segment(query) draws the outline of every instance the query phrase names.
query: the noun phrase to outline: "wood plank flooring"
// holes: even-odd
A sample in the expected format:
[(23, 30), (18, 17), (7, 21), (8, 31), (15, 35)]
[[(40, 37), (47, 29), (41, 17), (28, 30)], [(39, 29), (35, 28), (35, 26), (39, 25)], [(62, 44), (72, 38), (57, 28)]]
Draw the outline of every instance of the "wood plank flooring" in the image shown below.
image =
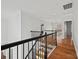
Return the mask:
[(67, 38), (63, 39), (60, 41), (61, 40), (57, 41), (57, 45), (59, 45), (57, 47), (51, 54), (48, 58), (49, 59), (77, 59), (77, 57), (73, 43), (74, 42), (70, 39), (72, 38)]

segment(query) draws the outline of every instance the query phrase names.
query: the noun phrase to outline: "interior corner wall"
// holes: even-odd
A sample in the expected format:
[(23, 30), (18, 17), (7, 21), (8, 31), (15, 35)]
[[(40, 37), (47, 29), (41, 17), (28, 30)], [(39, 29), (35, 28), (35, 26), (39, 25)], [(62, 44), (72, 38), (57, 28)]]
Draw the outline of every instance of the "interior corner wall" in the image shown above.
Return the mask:
[(72, 37), (75, 47), (75, 49), (78, 57), (78, 0), (74, 0), (76, 1), (73, 0), (73, 30), (72, 29), (73, 33), (73, 39)]

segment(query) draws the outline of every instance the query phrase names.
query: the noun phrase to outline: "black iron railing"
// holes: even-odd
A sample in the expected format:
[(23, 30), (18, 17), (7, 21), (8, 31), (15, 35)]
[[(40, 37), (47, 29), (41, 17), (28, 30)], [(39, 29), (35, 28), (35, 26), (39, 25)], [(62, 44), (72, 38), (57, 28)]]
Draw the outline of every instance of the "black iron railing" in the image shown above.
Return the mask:
[[(11, 59), (11, 51), (10, 51), (12, 47), (15, 47), (16, 46), (17, 48), (16, 48), (17, 51), (16, 52), (17, 53), (17, 57), (16, 58), (19, 59), (18, 57), (20, 56), (18, 54), (19, 54), (18, 48), (19, 49), (19, 45), (22, 45), (23, 46), (21, 51), (23, 51), (23, 54), (22, 55), (23, 55), (23, 59), (41, 59), (39, 57), (41, 57), (42, 59), (47, 59), (47, 56), (48, 54), (47, 54), (48, 52), (47, 52), (47, 39), (48, 39), (48, 36), (52, 36), (55, 35), (55, 40), (57, 40), (57, 32), (48, 34), (45, 32), (45, 35), (40, 35), (41, 36), (33, 37), (33, 38), (26, 39), (21, 41), (17, 41), (18, 42), (8, 43), (9, 44), (1, 45), (1, 50), (3, 52), (4, 50), (9, 49), (9, 55), (8, 56), (9, 56), (9, 59)], [(39, 42), (43, 42), (45, 46), (45, 48), (40, 47), (42, 43)], [(27, 55), (25, 55), (26, 52), (25, 49), (28, 48), (28, 52)], [(25, 47), (25, 43), (27, 43), (27, 47)], [(30, 45), (30, 42), (31, 42), (31, 45)], [(56, 42), (56, 45), (57, 45), (57, 42)], [(43, 52), (40, 51), (43, 51)], [(52, 37), (52, 38), (54, 38)], [(43, 53), (43, 52), (45, 52)], [(41, 54), (43, 54), (41, 55)], [(38, 55), (36, 56), (36, 55)], [(37, 57), (37, 56), (39, 56)]]

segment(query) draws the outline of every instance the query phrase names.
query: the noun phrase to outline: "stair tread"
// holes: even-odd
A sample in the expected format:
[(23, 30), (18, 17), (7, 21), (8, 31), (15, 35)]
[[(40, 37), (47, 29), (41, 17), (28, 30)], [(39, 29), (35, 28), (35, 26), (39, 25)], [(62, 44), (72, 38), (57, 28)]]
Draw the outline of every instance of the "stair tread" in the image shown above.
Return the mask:
[[(47, 48), (48, 53), (50, 50), (52, 50)], [(42, 47), (38, 49), (44, 48), (43, 49), (45, 50), (45, 48), (41, 46)]]
[(36, 54), (40, 54), (44, 55), (44, 52), (42, 51), (38, 51), (40, 52), (36, 51)]
[(44, 59), (44, 57), (41, 57), (36, 55), (36, 59)]
[[(49, 46), (53, 46), (55, 45), (49, 44), (46, 45)], [(45, 45), (45, 43), (40, 42), (40, 44)]]
[[(47, 45), (56, 45), (56, 40), (51, 41), (53, 40), (47, 40)], [(45, 40), (40, 40), (38, 41), (45, 44)]]
[[(46, 48), (53, 49), (54, 46), (50, 44), (46, 46), (48, 47)], [(40, 46), (45, 47), (45, 44), (43, 43), (42, 42)]]

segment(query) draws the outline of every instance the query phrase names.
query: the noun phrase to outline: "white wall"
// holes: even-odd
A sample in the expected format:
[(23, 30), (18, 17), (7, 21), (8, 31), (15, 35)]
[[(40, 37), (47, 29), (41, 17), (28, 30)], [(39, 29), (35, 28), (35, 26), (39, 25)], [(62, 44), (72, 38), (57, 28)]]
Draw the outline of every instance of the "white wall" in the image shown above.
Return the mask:
[(30, 38), (31, 36), (31, 31), (30, 33), (31, 29), (33, 31), (40, 31), (41, 27), (39, 26), (41, 25), (43, 21), (31, 14), (24, 11), (22, 11), (22, 15), (21, 18), (22, 16), (21, 20), (22, 18), (21, 22), (22, 26), (21, 24), (22, 28), (21, 26), (22, 32), (21, 31), (22, 35), (22, 39)]
[(78, 57), (78, 0), (74, 0), (76, 1), (73, 0), (73, 41), (74, 43), (77, 55)]
[[(21, 16), (19, 11), (6, 11), (4, 15), (2, 15), (2, 23), (1, 28), (2, 26), (1, 30), (2, 28), (2, 34), (1, 32), (2, 36), (2, 44), (4, 44), (12, 42), (19, 40), (21, 40), (21, 17), (20, 19)], [(6, 42), (7, 43), (4, 42), (5, 40)]]

